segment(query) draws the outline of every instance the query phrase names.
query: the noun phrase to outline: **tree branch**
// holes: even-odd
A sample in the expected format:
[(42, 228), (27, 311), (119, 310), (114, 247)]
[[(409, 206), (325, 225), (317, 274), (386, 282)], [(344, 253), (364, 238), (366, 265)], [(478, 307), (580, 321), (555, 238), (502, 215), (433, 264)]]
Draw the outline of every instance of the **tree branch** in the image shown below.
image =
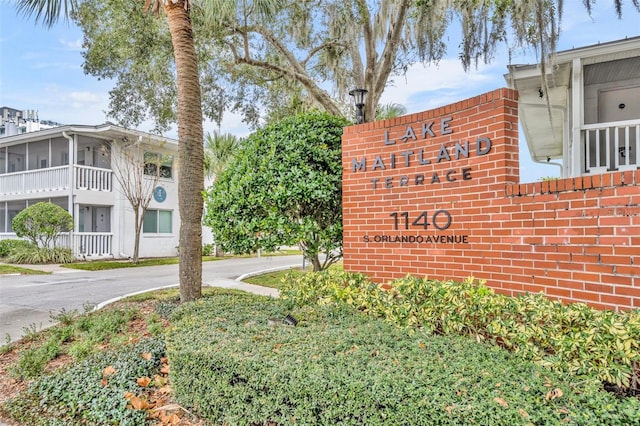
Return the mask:
[(291, 76), (299, 82), (308, 90), (310, 95), (330, 113), (336, 115), (342, 115), (340, 108), (336, 105), (334, 101), (308, 74), (306, 70), (297, 59), (293, 53), (269, 30), (262, 26), (257, 25), (252, 27), (247, 27), (247, 32), (253, 31), (260, 35), (279, 52), (282, 54), (291, 67), (291, 70), (261, 61), (256, 61), (248, 57), (246, 59), (250, 62), (245, 62), (247, 64), (278, 71)]
[(311, 50), (305, 59), (300, 61), (301, 66), (306, 67), (307, 62), (317, 53), (326, 48), (334, 46), (341, 47), (347, 47), (345, 44), (340, 42), (336, 40), (333, 40), (322, 44)]
[(395, 19), (390, 19), (389, 26), (389, 30), (386, 37), (387, 41), (381, 56), (375, 77), (375, 87), (373, 87), (373, 94), (371, 100), (376, 102), (369, 105), (373, 105), (370, 112), (373, 113), (376, 104), (385, 87), (392, 70), (393, 61), (396, 57), (402, 31), (404, 27), (408, 10), (411, 4), (411, 0), (401, 0)]

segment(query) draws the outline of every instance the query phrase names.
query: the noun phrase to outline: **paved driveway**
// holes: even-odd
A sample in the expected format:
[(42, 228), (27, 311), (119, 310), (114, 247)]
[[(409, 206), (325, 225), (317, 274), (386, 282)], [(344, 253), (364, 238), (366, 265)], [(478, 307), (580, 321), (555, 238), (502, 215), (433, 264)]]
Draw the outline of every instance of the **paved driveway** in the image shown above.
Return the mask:
[[(77, 310), (81, 312), (87, 307), (92, 307), (128, 294), (164, 287), (178, 285), (178, 265), (164, 265), (91, 272), (61, 268), (55, 269), (53, 275), (38, 275), (0, 276), (0, 337), (3, 341), (8, 334), (12, 341), (18, 339), (24, 334), (25, 328), (35, 327), (40, 329), (51, 325), (50, 312), (57, 313), (63, 310)], [(233, 288), (233, 280), (243, 275), (268, 270), (302, 266), (302, 256), (269, 257), (221, 260), (203, 263), (203, 284)]]

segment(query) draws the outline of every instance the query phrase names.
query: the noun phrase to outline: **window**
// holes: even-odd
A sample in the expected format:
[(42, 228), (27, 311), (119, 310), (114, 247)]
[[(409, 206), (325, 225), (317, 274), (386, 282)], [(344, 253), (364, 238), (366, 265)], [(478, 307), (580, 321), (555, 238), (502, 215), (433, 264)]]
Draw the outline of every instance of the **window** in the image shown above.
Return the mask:
[(145, 212), (143, 220), (143, 233), (153, 233), (168, 234), (172, 233), (172, 211), (164, 210), (154, 210), (150, 209)]
[(163, 155), (156, 153), (148, 152), (144, 152), (144, 174), (153, 176), (156, 175), (159, 165), (159, 177), (164, 178), (172, 178), (172, 167), (173, 157), (169, 155)]

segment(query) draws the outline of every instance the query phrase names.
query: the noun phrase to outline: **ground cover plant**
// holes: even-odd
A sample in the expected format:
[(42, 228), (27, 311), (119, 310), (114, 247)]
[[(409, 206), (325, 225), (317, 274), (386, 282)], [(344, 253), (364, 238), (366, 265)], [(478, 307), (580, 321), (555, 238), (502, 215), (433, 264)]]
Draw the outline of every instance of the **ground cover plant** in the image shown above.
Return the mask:
[[(371, 282), (336, 270), (326, 274), (296, 274), (296, 279), (285, 279), (284, 299), (272, 299), (229, 290), (205, 289), (203, 301), (180, 305), (177, 289), (138, 295), (94, 313), (60, 312), (54, 315), (58, 325), (41, 332), (32, 329), (21, 341), (3, 346), (0, 352), (0, 419), (27, 425), (118, 424), (206, 425), (227, 421), (229, 425), (340, 424), (517, 424), (640, 424), (640, 400), (603, 392), (597, 378), (559, 373), (522, 359), (521, 355), (492, 344), (478, 332), (465, 336), (442, 334), (460, 320), (435, 322), (435, 330), (424, 327), (399, 327), (389, 320), (395, 316), (413, 324), (418, 315), (410, 309), (392, 308), (400, 312), (383, 319), (365, 315), (361, 304)], [(287, 313), (296, 318), (297, 326), (286, 325)], [(396, 295), (404, 307), (412, 305)], [(340, 293), (342, 302), (327, 289)], [(297, 284), (299, 290), (286, 289)]]
[(433, 280), (409, 276), (390, 282), (386, 290), (363, 275), (334, 270), (321, 273), (290, 276), (284, 279), (281, 297), (298, 305), (315, 304), (346, 304), (397, 325), (418, 329), (429, 334), (446, 335), (467, 335), (479, 341), (488, 340), (512, 351), (526, 359), (531, 360), (567, 376), (596, 378), (617, 391), (633, 395), (640, 395), (640, 311), (617, 312), (596, 310), (583, 304), (564, 304), (551, 300), (540, 294), (529, 294), (513, 297), (496, 294), (482, 283), (470, 278), (463, 282)]
[[(597, 380), (585, 380), (575, 383), (497, 346), (460, 336), (439, 336), (397, 327), (382, 320), (367, 316), (344, 304), (301, 306), (290, 311), (287, 301), (246, 295), (231, 295), (212, 298), (178, 308), (173, 315), (173, 326), (167, 336), (167, 351), (171, 364), (170, 380), (179, 402), (216, 424), (245, 425), (272, 424), (356, 425), (447, 424), (634, 424), (640, 421), (640, 400), (621, 399), (600, 390)], [(297, 326), (285, 325), (286, 314), (297, 319)]]
[(68, 425), (81, 424), (102, 425), (185, 424), (199, 424), (196, 418), (193, 423), (178, 406), (170, 403), (171, 391), (167, 383), (168, 364), (164, 354), (163, 333), (168, 324), (166, 316), (177, 305), (178, 291), (174, 289), (134, 297), (96, 312), (80, 314), (75, 311), (64, 311), (51, 315), (58, 325), (39, 332), (34, 327), (20, 341), (4, 345), (0, 351), (0, 419), (27, 425)]
[(13, 251), (19, 248), (26, 248), (35, 245), (31, 242), (26, 240), (18, 239), (6, 239), (0, 241), (0, 258), (5, 258), (12, 254)]

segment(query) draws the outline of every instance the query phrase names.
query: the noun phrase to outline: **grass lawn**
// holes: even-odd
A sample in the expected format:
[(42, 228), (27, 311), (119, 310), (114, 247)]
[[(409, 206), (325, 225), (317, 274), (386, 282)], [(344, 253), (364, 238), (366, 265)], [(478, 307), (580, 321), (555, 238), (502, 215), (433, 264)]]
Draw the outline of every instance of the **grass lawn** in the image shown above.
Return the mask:
[[(146, 266), (173, 265), (179, 264), (179, 257), (163, 257), (161, 258), (148, 258), (142, 259), (137, 263), (133, 263), (128, 260), (121, 260), (117, 259), (111, 260), (100, 260), (81, 262), (77, 262), (61, 264), (60, 266), (64, 268), (75, 269), (86, 271), (102, 271), (110, 269), (135, 268)], [(0, 264), (0, 275), (17, 274), (25, 275), (30, 274), (49, 274), (46, 272), (22, 267), (17, 265), (9, 264)], [(224, 257), (208, 256), (202, 256), (202, 262), (210, 262), (237, 257), (244, 258), (255, 257), (257, 254), (244, 254), (242, 255), (229, 255)], [(260, 253), (259, 255), (264, 257), (279, 256), (289, 256), (303, 254), (298, 250), (280, 250), (276, 252)]]
[(50, 274), (44, 271), (31, 269), (17, 266), (5, 264), (0, 264), (0, 275), (11, 274), (31, 275), (44, 274)]
[(243, 282), (256, 285), (273, 288), (280, 289), (282, 285), (282, 280), (287, 274), (292, 273), (303, 273), (299, 267), (294, 269), (289, 269), (278, 271), (276, 271), (243, 279)]

